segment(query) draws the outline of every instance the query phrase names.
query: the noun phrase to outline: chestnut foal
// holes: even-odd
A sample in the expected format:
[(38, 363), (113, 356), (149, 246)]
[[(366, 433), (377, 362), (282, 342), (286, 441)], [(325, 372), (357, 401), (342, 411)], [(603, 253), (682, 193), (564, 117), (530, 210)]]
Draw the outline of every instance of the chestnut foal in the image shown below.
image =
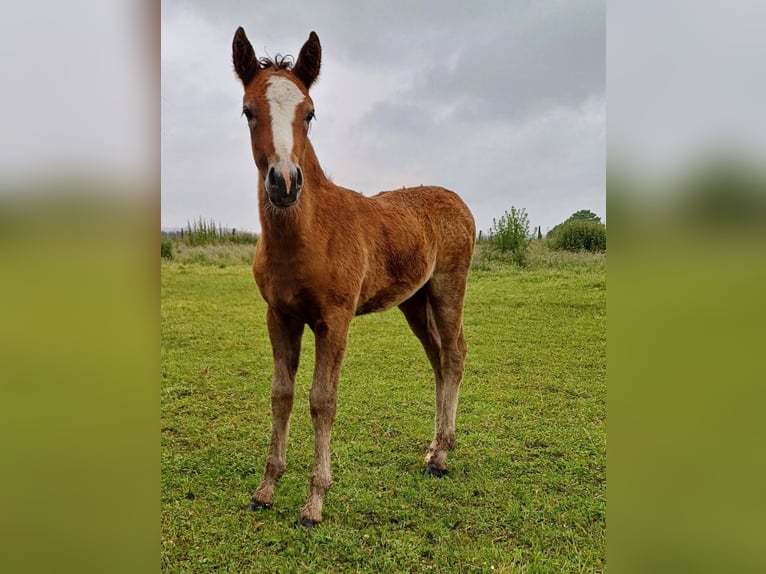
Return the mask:
[(271, 508), (276, 484), (286, 468), (286, 446), (303, 330), (306, 324), (315, 334), (316, 359), (310, 396), (310, 409), (315, 432), (314, 460), (309, 497), (301, 513), (301, 524), (311, 527), (322, 521), (323, 499), (331, 484), (329, 442), (336, 411), (338, 379), (352, 317), (398, 306), (424, 348), (435, 375), (436, 399), (435, 434), (426, 454), (427, 472), (440, 477), (447, 472), (446, 458), (455, 441), (455, 418), (466, 350), (462, 326), (464, 294), (475, 241), (475, 224), (469, 209), (455, 193), (439, 187), (421, 187), (384, 192), (370, 198), (333, 184), (323, 173), (307, 134), (315, 111), (309, 90), (320, 72), (321, 48), (317, 35), (312, 31), (293, 66), (287, 59), (258, 59), (241, 26), (233, 38), (233, 65), (244, 86), (243, 111), (250, 132), (253, 156), (259, 173), (258, 198), (262, 234), (257, 244), (253, 269), (255, 281), (268, 306), (266, 321), (273, 351), (274, 369), (271, 391), (273, 425), (264, 478), (252, 496), (248, 509)]

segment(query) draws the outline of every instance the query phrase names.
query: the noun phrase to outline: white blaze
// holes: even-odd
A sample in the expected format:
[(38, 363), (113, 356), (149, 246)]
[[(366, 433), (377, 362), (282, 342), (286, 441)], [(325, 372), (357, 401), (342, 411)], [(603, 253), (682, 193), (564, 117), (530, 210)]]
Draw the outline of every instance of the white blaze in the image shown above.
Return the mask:
[(304, 100), (304, 96), (300, 90), (292, 81), (280, 76), (274, 76), (268, 80), (268, 87), (266, 91), (266, 96), (268, 101), (272, 125), (272, 131), (273, 143), (278, 160), (291, 161), (291, 154), (293, 146), (293, 122), (297, 106)]

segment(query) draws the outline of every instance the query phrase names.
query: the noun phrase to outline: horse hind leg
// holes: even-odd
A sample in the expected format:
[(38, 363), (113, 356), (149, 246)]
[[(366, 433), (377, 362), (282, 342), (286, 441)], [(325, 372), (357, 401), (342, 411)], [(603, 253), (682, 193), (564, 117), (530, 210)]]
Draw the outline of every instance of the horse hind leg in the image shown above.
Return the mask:
[[(435, 404), (435, 415), (434, 420), (435, 436), (442, 424), (444, 393), (444, 383), (442, 375), (441, 354), (441, 341), (428, 294), (428, 284), (409, 299), (398, 306), (405, 316), (411, 329), (420, 341), (428, 358), (434, 373), (436, 399)], [(436, 448), (436, 442), (434, 438), (428, 450), (429, 454)]]
[(443, 380), (441, 396), (437, 395), (437, 416), (434, 438), (426, 456), (427, 473), (437, 476), (441, 476), (447, 473), (447, 454), (455, 445), (455, 423), (460, 385), (463, 377), (464, 365), (467, 350), (462, 326), (463, 310), (466, 283), (464, 274), (453, 273), (433, 277), (429, 285), (429, 300), (433, 310), (434, 321), (441, 341), (440, 363)]

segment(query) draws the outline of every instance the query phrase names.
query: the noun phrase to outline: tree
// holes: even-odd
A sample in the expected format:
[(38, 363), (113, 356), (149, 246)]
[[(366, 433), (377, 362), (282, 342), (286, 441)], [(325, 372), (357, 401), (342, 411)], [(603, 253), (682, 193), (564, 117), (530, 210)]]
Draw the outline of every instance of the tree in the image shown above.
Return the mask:
[(591, 221), (600, 223), (602, 219), (593, 212), (589, 210), (579, 210), (570, 216), (566, 221), (578, 220)]

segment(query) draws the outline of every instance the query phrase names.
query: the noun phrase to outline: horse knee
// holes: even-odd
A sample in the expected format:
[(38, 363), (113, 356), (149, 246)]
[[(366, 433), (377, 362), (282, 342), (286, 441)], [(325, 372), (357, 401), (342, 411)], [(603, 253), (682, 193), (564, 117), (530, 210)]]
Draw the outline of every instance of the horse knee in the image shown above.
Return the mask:
[(294, 399), (294, 389), (291, 387), (272, 387), (271, 398), (272, 412), (277, 414), (288, 413), (291, 411)]
[(272, 388), (271, 394), (271, 398), (272, 402), (292, 402), (294, 398), (294, 389), (292, 385), (288, 386), (276, 386)]
[(320, 391), (312, 389), (310, 396), (310, 408), (312, 419), (314, 420), (327, 418), (334, 419), (336, 408), (336, 394), (332, 392)]

